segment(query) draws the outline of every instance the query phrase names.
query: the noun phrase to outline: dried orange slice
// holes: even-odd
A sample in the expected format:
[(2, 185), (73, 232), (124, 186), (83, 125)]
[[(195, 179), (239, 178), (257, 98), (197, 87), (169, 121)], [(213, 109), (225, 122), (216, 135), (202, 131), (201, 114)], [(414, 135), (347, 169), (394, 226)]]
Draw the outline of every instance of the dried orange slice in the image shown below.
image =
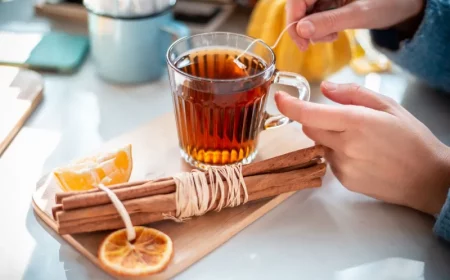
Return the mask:
[(53, 173), (62, 190), (67, 191), (81, 191), (91, 189), (100, 183), (106, 186), (109, 185), (127, 182), (129, 180), (133, 166), (132, 159), (131, 144), (114, 151), (101, 153), (93, 156), (81, 159), (73, 163), (68, 166), (55, 169)]
[(100, 262), (104, 269), (114, 274), (124, 276), (143, 276), (157, 273), (165, 269), (168, 265), (173, 254), (173, 246), (171, 238), (162, 232), (155, 229), (139, 226), (135, 226), (136, 238), (132, 243), (127, 240), (126, 229), (116, 231), (107, 236), (100, 246), (98, 253)]

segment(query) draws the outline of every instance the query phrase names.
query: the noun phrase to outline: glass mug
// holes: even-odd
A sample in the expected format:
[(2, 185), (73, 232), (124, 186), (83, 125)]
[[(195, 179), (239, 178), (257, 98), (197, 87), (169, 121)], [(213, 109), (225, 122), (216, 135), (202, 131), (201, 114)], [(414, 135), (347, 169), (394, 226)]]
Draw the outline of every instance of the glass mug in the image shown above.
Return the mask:
[(240, 56), (238, 64), (233, 61), (238, 56), (255, 40), (248, 36), (231, 33), (219, 32), (212, 32), (179, 39), (170, 46), (167, 53), (167, 61), (178, 135), (182, 157), (190, 164), (201, 169), (206, 169), (210, 166), (217, 166), (236, 163), (248, 164), (256, 157), (259, 133), (265, 129), (277, 127), (290, 122), (288, 118), (282, 115), (269, 115), (265, 109), (271, 83), (292, 86), (298, 89), (299, 99), (309, 102), (310, 90), (308, 82), (300, 75), (293, 73), (279, 71), (275, 70), (275, 55), (271, 48), (263, 42), (256, 42), (248, 52)]

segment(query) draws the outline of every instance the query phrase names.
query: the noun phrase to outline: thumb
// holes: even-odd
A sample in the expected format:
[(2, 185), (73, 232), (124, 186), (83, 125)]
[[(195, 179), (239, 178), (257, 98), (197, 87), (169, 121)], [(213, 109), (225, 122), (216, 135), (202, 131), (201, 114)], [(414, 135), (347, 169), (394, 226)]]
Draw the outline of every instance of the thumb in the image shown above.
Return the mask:
[(397, 107), (398, 105), (394, 100), (388, 97), (372, 91), (359, 85), (355, 84), (336, 84), (329, 82), (323, 82), (321, 85), (321, 90), (326, 97), (335, 102), (346, 105), (354, 105), (367, 107), (375, 110), (388, 112), (392, 111), (392, 109)]

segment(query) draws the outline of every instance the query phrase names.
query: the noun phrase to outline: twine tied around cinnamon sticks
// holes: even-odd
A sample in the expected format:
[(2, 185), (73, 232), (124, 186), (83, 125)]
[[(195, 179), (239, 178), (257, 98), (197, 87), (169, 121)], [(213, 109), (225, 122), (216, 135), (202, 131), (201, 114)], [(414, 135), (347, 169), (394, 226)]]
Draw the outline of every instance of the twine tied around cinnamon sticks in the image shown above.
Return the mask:
[[(238, 206), (248, 201), (248, 194), (246, 185), (242, 173), (242, 164), (238, 164), (220, 167), (212, 167), (207, 170), (207, 173), (196, 170), (189, 172), (180, 173), (173, 176), (176, 186), (175, 200), (176, 204), (176, 216), (164, 214), (165, 218), (171, 219), (178, 222), (181, 222), (195, 216), (201, 216), (213, 209), (218, 212), (223, 208)], [(241, 200), (241, 190), (244, 196)]]
[[(133, 225), (144, 225), (173, 217), (180, 220), (184, 220), (188, 217), (202, 215), (207, 212), (240, 205), (244, 203), (272, 197), (285, 193), (311, 188), (321, 187), (322, 177), (326, 171), (326, 164), (323, 159), (324, 151), (323, 146), (317, 145), (246, 165), (235, 165), (222, 170), (212, 169), (205, 172), (197, 171), (178, 174), (174, 176), (155, 180), (138, 181), (108, 186), (109, 190), (116, 195), (123, 205)], [(53, 217), (57, 225), (59, 234), (72, 234), (124, 228), (125, 224), (107, 193), (99, 189), (93, 189), (88, 191), (74, 192), (62, 192), (55, 195), (55, 205), (52, 209)], [(187, 202), (176, 197), (184, 193), (183, 197), (194, 191), (197, 195), (205, 193), (199, 204), (199, 198), (195, 204), (196, 209), (187, 208)], [(180, 182), (188, 179), (181, 179), (178, 176), (194, 176), (189, 179), (203, 182), (199, 188), (190, 186), (190, 182), (180, 187)], [(234, 178), (230, 177), (226, 172), (234, 173)], [(212, 175), (208, 172), (217, 172)]]

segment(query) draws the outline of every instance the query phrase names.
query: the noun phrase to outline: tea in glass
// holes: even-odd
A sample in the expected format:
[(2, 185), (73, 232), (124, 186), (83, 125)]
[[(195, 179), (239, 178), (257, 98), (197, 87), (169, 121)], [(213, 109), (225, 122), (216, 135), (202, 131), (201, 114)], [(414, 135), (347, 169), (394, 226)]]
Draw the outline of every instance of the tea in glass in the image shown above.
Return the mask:
[[(210, 166), (230, 164), (241, 162), (245, 164), (253, 160), (257, 152), (257, 145), (260, 132), (266, 128), (278, 126), (290, 121), (283, 115), (272, 116), (266, 113), (265, 109), (271, 83), (279, 83), (293, 86), (297, 88), (301, 99), (305, 100), (309, 99), (309, 85), (300, 75), (283, 72), (275, 72), (275, 59), (273, 51), (265, 43), (254, 44), (257, 51), (242, 53), (253, 40), (247, 36), (229, 33), (216, 32), (196, 35), (176, 41), (168, 50), (167, 59), (180, 147), (183, 158), (192, 165), (204, 169)], [(234, 62), (239, 56), (239, 63)]]
[(241, 56), (240, 61), (246, 66), (245, 70), (241, 68), (232, 60), (240, 54), (240, 50), (213, 48), (193, 50), (176, 61), (175, 66), (186, 74), (202, 78), (223, 80), (238, 79), (237, 84), (243, 83), (239, 86), (227, 83), (218, 85), (214, 92), (201, 90), (211, 81), (195, 81), (179, 86), (174, 99), (180, 144), (187, 155), (197, 161), (208, 164), (217, 165), (229, 164), (241, 161), (252, 155), (256, 149), (257, 135), (263, 124), (264, 111), (269, 87), (271, 82), (262, 79), (248, 80), (243, 81), (242, 79), (265, 70), (267, 66), (261, 59), (247, 55)]

